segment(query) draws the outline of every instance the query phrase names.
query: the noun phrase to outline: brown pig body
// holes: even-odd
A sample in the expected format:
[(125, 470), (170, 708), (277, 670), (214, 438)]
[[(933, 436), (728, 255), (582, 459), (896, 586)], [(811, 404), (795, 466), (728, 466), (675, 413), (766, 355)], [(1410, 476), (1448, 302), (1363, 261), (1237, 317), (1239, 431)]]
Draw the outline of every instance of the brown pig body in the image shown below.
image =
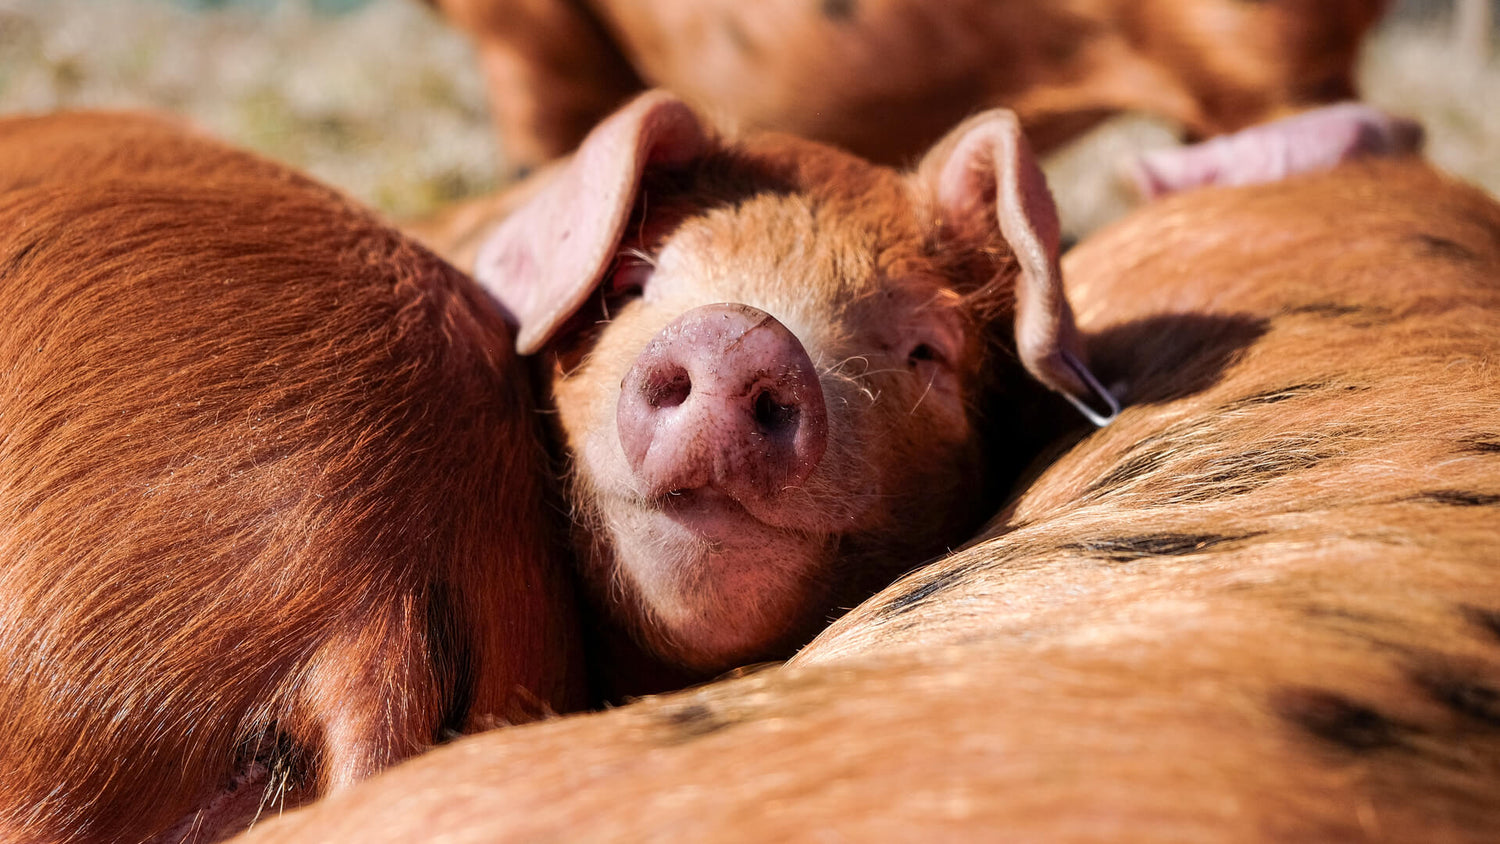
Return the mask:
[(566, 559), (548, 527), (547, 476), (524, 369), (514, 359), (512, 335), (492, 302), (463, 275), (326, 188), (155, 117), (80, 113), (0, 121), (0, 682), (0, 839), (18, 842), (206, 841), (242, 828), (252, 816), (347, 786), (458, 731), (524, 720), (581, 704), (582, 679)]
[(830, 147), (781, 135), (754, 135), (731, 143), (714, 136), (680, 100), (652, 92), (612, 117), (483, 239), (474, 270), (519, 326), (520, 350), (536, 354), (550, 387), (583, 579), (621, 637), (663, 663), (700, 678), (745, 662), (788, 655), (833, 615), (971, 532), (1028, 459), (1074, 417), (1026, 375), (1107, 415), (1110, 400), (1088, 374), (1057, 275), (1057, 220), (1041, 176), (1011, 114), (988, 112), (955, 129), (911, 174), (875, 166)]
[(574, 838), (734, 840), (921, 839), (1089, 841), (1138, 840), (1489, 840), (1500, 823), (1500, 569), (1500, 376), (1500, 205), (1411, 161), (1349, 163), (1331, 173), (1262, 186), (1190, 191), (1149, 206), (1077, 247), (1064, 266), (1098, 369), (1132, 402), (1114, 424), (1077, 444), (1041, 474), (974, 544), (896, 583), (827, 630), (788, 666), (615, 710), (461, 740), (352, 791), (258, 829), (246, 841), (403, 840), (416, 835), (459, 841)]
[(1379, 17), (1385, 0), (943, 0), (763, 0), (759, 2), (659, 0), (431, 0), (476, 39), (507, 160), (520, 168), (539, 164), (570, 150), (596, 122), (643, 85), (663, 85), (735, 128), (785, 131), (832, 142), (875, 160), (896, 164), (917, 155), (953, 125), (981, 107), (1004, 106), (1016, 111), (1034, 144), (1045, 152), (1118, 111), (1145, 111), (1177, 122), (1199, 137), (1236, 130), (1292, 110), (1353, 97), (1351, 72), (1361, 38)]

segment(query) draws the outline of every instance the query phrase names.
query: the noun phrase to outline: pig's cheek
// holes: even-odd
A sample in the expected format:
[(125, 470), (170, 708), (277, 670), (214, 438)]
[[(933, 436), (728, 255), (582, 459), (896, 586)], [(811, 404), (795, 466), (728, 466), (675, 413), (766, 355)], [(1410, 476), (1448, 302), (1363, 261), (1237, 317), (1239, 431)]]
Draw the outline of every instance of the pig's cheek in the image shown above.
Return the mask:
[(622, 449), (615, 420), (619, 393), (617, 386), (623, 373), (602, 365), (596, 360), (582, 370), (554, 385), (555, 403), (561, 426), (565, 434), (567, 449), (573, 457), (573, 472), (584, 493), (605, 500), (634, 494), (636, 487)]
[(849, 379), (824, 378), (823, 384), (827, 413), (828, 445), (819, 466), (805, 485), (806, 502), (802, 509), (808, 514), (807, 527), (837, 534), (844, 534), (874, 527), (880, 523), (886, 494), (880, 482), (881, 464), (886, 458), (890, 424), (886, 419), (885, 407), (890, 401), (876, 390)]
[(612, 415), (597, 414), (593, 417), (589, 425), (582, 435), (578, 456), (580, 465), (576, 467), (582, 477), (605, 500), (633, 497), (638, 492), (634, 476), (630, 471), (621, 447)]

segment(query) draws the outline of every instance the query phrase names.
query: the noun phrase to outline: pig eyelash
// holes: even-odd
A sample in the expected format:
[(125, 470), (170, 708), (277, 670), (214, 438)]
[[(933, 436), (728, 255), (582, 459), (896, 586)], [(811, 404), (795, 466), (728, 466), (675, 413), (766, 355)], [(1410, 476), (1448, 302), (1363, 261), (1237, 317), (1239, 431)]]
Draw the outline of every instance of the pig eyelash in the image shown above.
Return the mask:
[(621, 250), (620, 257), (623, 259), (629, 259), (648, 266), (655, 269), (657, 265), (656, 257), (641, 249), (632, 247)]
[(627, 249), (621, 251), (610, 273), (601, 295), (603, 316), (606, 321), (612, 318), (610, 313), (611, 307), (638, 298), (643, 295), (647, 281), (656, 269), (656, 263), (652, 256), (638, 249)]

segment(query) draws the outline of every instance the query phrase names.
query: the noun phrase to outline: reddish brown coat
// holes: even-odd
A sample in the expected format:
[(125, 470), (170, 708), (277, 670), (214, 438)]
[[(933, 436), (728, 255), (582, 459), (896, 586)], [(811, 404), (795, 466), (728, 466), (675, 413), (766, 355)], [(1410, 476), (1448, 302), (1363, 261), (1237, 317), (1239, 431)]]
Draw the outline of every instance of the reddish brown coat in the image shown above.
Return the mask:
[(182, 822), (175, 834), (232, 825), (263, 802), (270, 809), (348, 785), (459, 730), (523, 720), (579, 702), (571, 600), (548, 522), (545, 470), (526, 379), (514, 359), (512, 336), (491, 302), (463, 275), (324, 187), (158, 119), (125, 115), (65, 115), (0, 122), (0, 667), (0, 713), (0, 836), (10, 841), (137, 841)]

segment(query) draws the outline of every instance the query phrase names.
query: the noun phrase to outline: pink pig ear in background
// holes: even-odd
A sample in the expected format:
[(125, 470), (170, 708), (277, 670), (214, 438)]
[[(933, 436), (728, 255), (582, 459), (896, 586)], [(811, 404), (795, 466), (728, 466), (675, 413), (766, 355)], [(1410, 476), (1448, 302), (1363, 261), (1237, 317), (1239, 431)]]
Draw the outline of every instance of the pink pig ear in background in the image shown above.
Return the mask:
[(1129, 170), (1140, 196), (1151, 199), (1175, 192), (1213, 185), (1244, 185), (1275, 181), (1299, 174), (1330, 170), (1344, 162), (1364, 157), (1397, 157), (1420, 152), (1425, 134), (1421, 125), (1410, 119), (1393, 115), (1363, 103), (1345, 102), (1315, 109), (1189, 146), (1149, 151), (1135, 159)]
[(538, 351), (590, 296), (612, 263), (635, 202), (641, 178), (648, 165), (682, 165), (699, 156), (708, 145), (708, 134), (696, 114), (686, 104), (664, 92), (652, 91), (641, 96), (594, 128), (568, 162), (560, 167), (532, 197), (494, 229), (477, 253), (475, 277), (502, 305), (518, 328), (517, 349), (525, 355)]
[(942, 211), (950, 220), (993, 211), (1002, 234), (1017, 258), (1021, 270), (1016, 286), (1015, 342), (1021, 362), (1034, 377), (1066, 398), (1095, 425), (1104, 426), (1120, 412), (1118, 402), (1091, 374), (1063, 287), (1059, 263), (1060, 222), (1048, 186), (1014, 114), (1001, 108), (976, 115), (955, 129), (928, 154), (918, 173), (933, 182)]

